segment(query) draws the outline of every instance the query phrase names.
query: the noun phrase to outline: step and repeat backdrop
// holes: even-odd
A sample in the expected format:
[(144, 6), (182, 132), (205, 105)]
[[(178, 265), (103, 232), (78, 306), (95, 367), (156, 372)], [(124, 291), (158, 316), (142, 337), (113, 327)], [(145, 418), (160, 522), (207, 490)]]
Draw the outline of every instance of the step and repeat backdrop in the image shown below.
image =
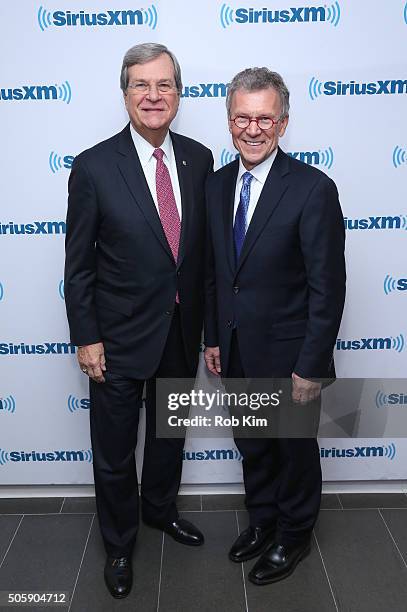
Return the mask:
[[(217, 168), (232, 161), (236, 155), (227, 128), (225, 101), (228, 83), (234, 74), (247, 66), (267, 66), (283, 74), (291, 93), (290, 126), (280, 146), (292, 156), (321, 169), (337, 182), (344, 214), (347, 239), (348, 294), (335, 354), (339, 377), (356, 380), (353, 389), (363, 406), (364, 419), (376, 424), (375, 437), (357, 438), (355, 410), (341, 393), (336, 399), (342, 418), (321, 428), (321, 457), (325, 481), (397, 479), (406, 478), (407, 443), (402, 426), (387, 436), (387, 420), (407, 409), (407, 206), (406, 202), (407, 156), (406, 104), (407, 100), (407, 1), (384, 2), (377, 0), (311, 2), (307, 0), (196, 0), (131, 0), (43, 0), (44, 4), (30, 0), (17, 0), (0, 5), (0, 119), (1, 123), (0, 278), (0, 484), (92, 483), (92, 456), (88, 426), (89, 402), (87, 379), (77, 368), (75, 347), (70, 344), (65, 312), (63, 274), (67, 181), (74, 157), (81, 151), (121, 130), (127, 121), (118, 79), (122, 58), (128, 47), (141, 42), (161, 42), (175, 52), (182, 66), (184, 86), (180, 108), (173, 129), (198, 140), (212, 149)], [(186, 440), (183, 483), (241, 483), (241, 461), (231, 438)], [(210, 385), (201, 362), (199, 383)], [(326, 393), (335, 396), (335, 384)]]

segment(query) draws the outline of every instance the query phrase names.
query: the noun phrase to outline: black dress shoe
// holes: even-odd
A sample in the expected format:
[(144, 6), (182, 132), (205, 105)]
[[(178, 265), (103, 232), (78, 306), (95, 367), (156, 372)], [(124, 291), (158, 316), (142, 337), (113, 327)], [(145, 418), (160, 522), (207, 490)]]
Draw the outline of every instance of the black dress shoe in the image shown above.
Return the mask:
[(261, 554), (271, 542), (275, 532), (275, 527), (264, 528), (255, 526), (249, 526), (246, 530), (241, 533), (232, 546), (229, 552), (229, 559), (238, 563), (251, 559)]
[(105, 583), (109, 591), (114, 598), (125, 598), (130, 592), (132, 585), (132, 570), (130, 558), (126, 557), (114, 558), (116, 557), (107, 557), (104, 572)]
[(248, 575), (250, 581), (257, 585), (263, 585), (275, 582), (283, 579), (289, 576), (294, 570), (297, 565), (310, 551), (310, 540), (308, 539), (299, 544), (295, 544), (290, 546), (284, 546), (274, 542), (265, 552), (256, 563)]
[(191, 523), (184, 519), (179, 518), (170, 524), (164, 525), (163, 530), (175, 540), (180, 543), (192, 546), (198, 546), (204, 544), (204, 535)]

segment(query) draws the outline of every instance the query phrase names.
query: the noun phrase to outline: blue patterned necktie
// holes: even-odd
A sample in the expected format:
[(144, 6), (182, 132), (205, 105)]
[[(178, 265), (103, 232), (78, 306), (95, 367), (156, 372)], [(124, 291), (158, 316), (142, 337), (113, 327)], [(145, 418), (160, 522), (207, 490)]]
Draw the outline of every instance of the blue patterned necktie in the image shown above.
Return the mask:
[(247, 228), (247, 215), (250, 199), (250, 186), (253, 175), (249, 172), (245, 172), (242, 176), (242, 184), (239, 204), (236, 212), (234, 226), (234, 238), (236, 261), (238, 261), (244, 241)]

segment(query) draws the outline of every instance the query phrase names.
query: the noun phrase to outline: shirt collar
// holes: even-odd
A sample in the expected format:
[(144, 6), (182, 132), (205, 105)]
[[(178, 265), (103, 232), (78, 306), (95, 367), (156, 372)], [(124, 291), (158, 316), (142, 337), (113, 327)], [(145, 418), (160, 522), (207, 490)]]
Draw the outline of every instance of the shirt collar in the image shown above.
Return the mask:
[[(263, 185), (266, 180), (270, 170), (278, 152), (278, 148), (276, 147), (268, 158), (259, 164), (254, 167), (250, 172), (254, 177), (258, 181)], [(247, 170), (243, 164), (241, 158), (239, 158), (239, 168), (237, 180), (238, 184), (243, 175)]]
[[(142, 167), (144, 167), (150, 162), (154, 152), (155, 148), (135, 130), (130, 122), (130, 130), (134, 145), (137, 151)], [(171, 140), (169, 132), (168, 131), (164, 141), (160, 147), (164, 153), (164, 157), (168, 160), (170, 160), (172, 151)]]

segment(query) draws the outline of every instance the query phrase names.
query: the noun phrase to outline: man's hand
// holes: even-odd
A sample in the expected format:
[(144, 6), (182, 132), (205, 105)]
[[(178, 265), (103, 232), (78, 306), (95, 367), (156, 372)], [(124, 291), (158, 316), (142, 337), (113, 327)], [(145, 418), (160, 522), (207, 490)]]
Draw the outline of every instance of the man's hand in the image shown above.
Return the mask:
[(219, 376), (221, 372), (220, 357), (220, 351), (219, 346), (215, 347), (205, 347), (204, 358), (208, 369), (213, 375)]
[(302, 378), (293, 372), (292, 375), (292, 398), (294, 402), (306, 403), (316, 399), (319, 397), (321, 390), (321, 383), (312, 381)]
[(103, 343), (99, 342), (99, 343), (88, 345), (78, 347), (77, 357), (81, 370), (96, 382), (100, 383), (105, 381), (103, 374), (106, 370), (104, 350)]

